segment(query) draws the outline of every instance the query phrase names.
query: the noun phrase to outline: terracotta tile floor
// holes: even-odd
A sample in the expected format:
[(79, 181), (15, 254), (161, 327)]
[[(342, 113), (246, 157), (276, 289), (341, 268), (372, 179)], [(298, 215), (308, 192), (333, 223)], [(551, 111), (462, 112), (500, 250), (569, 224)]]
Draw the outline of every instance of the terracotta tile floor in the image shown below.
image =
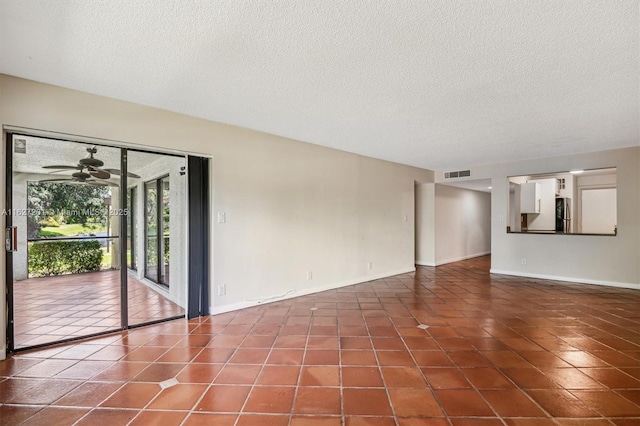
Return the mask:
[[(120, 270), (36, 278), (14, 282), (14, 320), (15, 348), (21, 348), (99, 333), (120, 328), (121, 323), (120, 314)], [(128, 283), (129, 324), (133, 325), (183, 315), (185, 310), (129, 275)]]
[(634, 290), (488, 275), (489, 257), (432, 268), (419, 267), (417, 272), (211, 317), (164, 323), (73, 344), (22, 353), (0, 363), (0, 424), (21, 424), (248, 425), (316, 426), (507, 425), (640, 425), (640, 291)]

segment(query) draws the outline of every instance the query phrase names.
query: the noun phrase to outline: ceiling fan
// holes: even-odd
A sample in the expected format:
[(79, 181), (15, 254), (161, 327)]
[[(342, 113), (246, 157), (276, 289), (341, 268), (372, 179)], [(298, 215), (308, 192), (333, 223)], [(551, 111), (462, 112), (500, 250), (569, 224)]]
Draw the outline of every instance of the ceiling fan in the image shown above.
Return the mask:
[[(51, 169), (55, 170), (53, 173), (66, 170), (79, 170), (71, 175), (71, 179), (52, 179), (42, 180), (39, 182), (56, 182), (85, 183), (100, 186), (118, 186), (118, 184), (107, 181), (113, 175), (117, 176), (121, 175), (121, 170), (109, 168), (107, 169), (102, 169), (104, 162), (94, 157), (97, 152), (96, 146), (93, 146), (86, 149), (89, 154), (88, 157), (80, 159), (77, 165), (55, 165), (43, 166), (44, 169)], [(128, 171), (127, 176), (133, 178), (140, 178), (140, 176)]]
[[(72, 183), (86, 184), (96, 186), (109, 186), (118, 187), (118, 184), (107, 180), (104, 180), (111, 176), (107, 173), (103, 174), (91, 171), (88, 173), (86, 173), (83, 168), (79, 171), (72, 174), (70, 179), (61, 179), (63, 178), (41, 180), (38, 182), (65, 183)], [(109, 177), (99, 177), (105, 175)], [(98, 172), (102, 172), (101, 170)]]

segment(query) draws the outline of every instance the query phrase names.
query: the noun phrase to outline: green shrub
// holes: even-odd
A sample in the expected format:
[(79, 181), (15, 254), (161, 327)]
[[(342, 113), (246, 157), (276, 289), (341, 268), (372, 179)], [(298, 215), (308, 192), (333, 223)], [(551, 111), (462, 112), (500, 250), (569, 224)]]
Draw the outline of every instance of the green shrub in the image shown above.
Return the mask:
[(31, 244), (29, 248), (28, 257), (28, 264), (29, 274), (35, 276), (45, 276), (58, 275), (66, 273), (77, 273), (95, 271), (100, 270), (103, 253), (99, 242), (95, 240), (86, 240), (84, 241), (43, 241)]
[(60, 225), (59, 221), (55, 218), (53, 217), (47, 217), (47, 218), (40, 221), (39, 224), (44, 227), (59, 227)]

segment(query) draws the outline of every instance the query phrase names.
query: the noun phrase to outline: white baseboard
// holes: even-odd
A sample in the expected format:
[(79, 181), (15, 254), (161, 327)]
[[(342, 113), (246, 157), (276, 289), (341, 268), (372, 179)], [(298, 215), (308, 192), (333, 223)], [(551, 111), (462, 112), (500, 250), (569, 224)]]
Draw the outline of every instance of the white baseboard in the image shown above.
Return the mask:
[(491, 269), (490, 274), (497, 274), (541, 279), (584, 284), (590, 284), (615, 287), (624, 288), (636, 289), (640, 290), (640, 284), (618, 282), (601, 280), (597, 280), (582, 278), (559, 276), (513, 271), (495, 269)]
[[(483, 256), (491, 254), (491, 251), (486, 251), (488, 252), (477, 253), (460, 257), (452, 258), (444, 260), (438, 261), (436, 262), (434, 266), (439, 266), (444, 264), (451, 263), (455, 262)], [(429, 266), (431, 265), (426, 265)]]
[(258, 300), (248, 300), (215, 307), (210, 307), (210, 314), (212, 315), (224, 313), (268, 303), (290, 299), (291, 298), (303, 296), (320, 292), (362, 283), (393, 276), (408, 273), (415, 272), (415, 267), (379, 274), (366, 276), (359, 278), (336, 283), (328, 284), (297, 290), (291, 290), (283, 294), (268, 297)]
[(437, 265), (433, 262), (421, 261), (417, 260), (416, 259), (415, 264), (421, 266), (427, 266), (434, 267)]

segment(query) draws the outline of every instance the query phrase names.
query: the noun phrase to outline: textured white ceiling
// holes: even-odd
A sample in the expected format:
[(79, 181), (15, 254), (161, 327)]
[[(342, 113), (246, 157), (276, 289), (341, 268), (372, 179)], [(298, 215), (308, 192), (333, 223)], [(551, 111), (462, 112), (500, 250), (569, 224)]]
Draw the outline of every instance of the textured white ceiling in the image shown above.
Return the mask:
[(639, 2), (635, 0), (520, 1), (382, 0), (270, 0), (172, 1), (0, 0), (0, 72), (249, 128), (387, 160), (436, 170), (639, 145)]

